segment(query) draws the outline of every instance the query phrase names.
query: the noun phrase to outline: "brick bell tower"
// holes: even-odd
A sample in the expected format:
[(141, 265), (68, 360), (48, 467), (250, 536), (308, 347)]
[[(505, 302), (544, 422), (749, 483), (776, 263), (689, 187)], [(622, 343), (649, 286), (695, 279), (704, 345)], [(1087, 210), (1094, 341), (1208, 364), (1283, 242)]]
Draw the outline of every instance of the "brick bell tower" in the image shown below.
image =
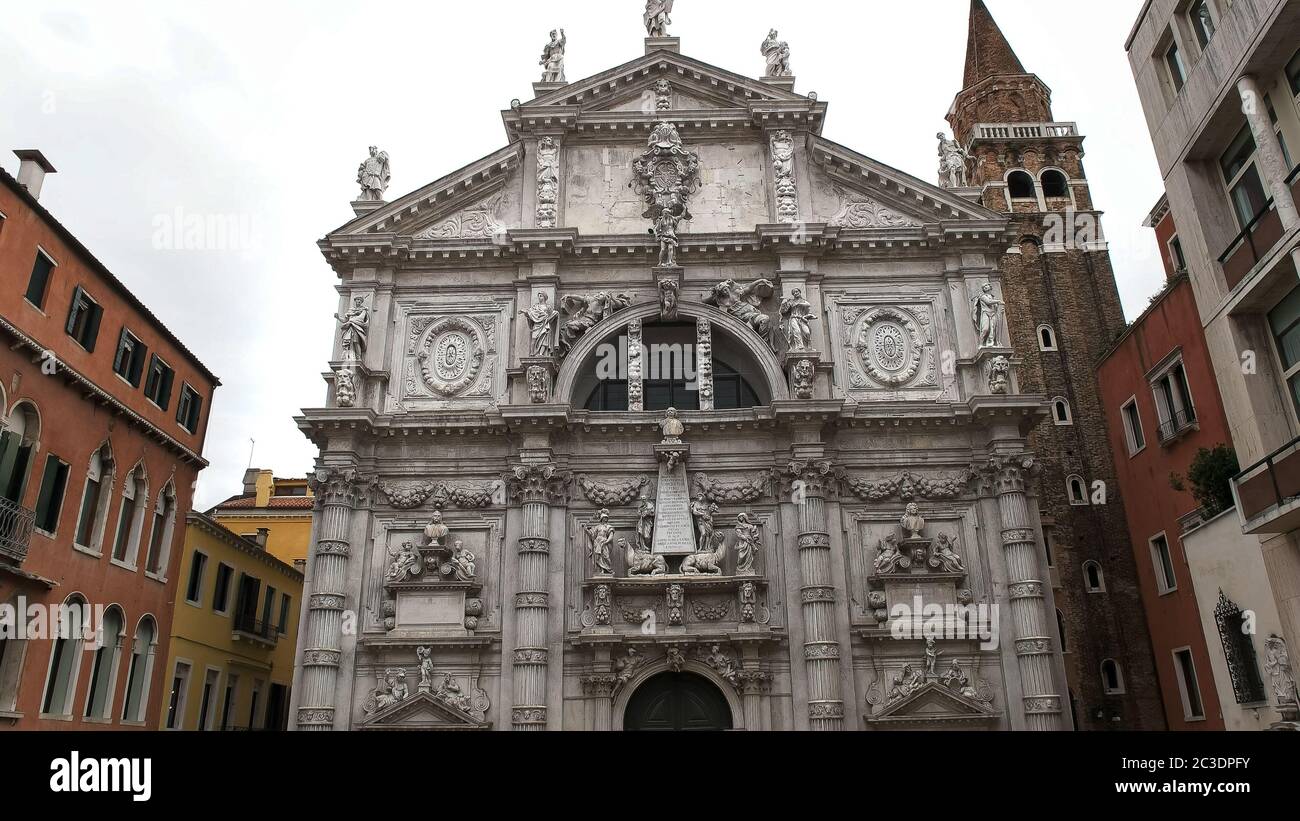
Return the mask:
[[(946, 116), (956, 139), (971, 155), (970, 182), (987, 208), (1011, 215), (1020, 238), (1000, 263), (1010, 339), (1019, 362), (1020, 389), (1050, 397), (1053, 414), (1030, 437), (1042, 464), (1038, 490), (1050, 565), (1043, 574), (1050, 577), (1065, 637), (1063, 648), (1075, 725), (1080, 729), (1164, 729), (1163, 712), (1122, 500), (1118, 495), (1107, 427), (1096, 382), (1095, 365), (1127, 328), (1109, 256), (1082, 163), (1083, 139), (1074, 123), (1054, 121), (1049, 86), (1023, 66), (982, 0), (972, 0), (963, 88)], [(1108, 675), (1111, 661), (1118, 665), (1118, 678)]]

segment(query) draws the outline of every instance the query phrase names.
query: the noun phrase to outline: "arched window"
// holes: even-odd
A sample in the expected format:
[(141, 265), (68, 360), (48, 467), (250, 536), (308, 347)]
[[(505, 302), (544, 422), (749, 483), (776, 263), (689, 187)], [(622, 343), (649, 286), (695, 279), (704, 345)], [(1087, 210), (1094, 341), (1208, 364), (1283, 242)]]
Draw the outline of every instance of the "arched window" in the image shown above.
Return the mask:
[(112, 713), (112, 705), (125, 630), (125, 621), (120, 607), (114, 605), (106, 610), (97, 631), (96, 640), (98, 646), (93, 655), (90, 684), (84, 714), (88, 718), (110, 720)]
[(1088, 593), (1105, 593), (1104, 575), (1101, 567), (1099, 563), (1090, 559), (1084, 563), (1083, 567), (1085, 588)]
[(136, 562), (140, 532), (148, 496), (143, 465), (137, 465), (126, 477), (123, 485), (122, 500), (116, 532), (112, 557), (115, 561), (134, 567)]
[(1072, 505), (1088, 505), (1086, 485), (1082, 477), (1075, 475), (1071, 475), (1067, 480), (1069, 498)]
[(1023, 170), (1014, 170), (1007, 176), (1007, 183), (1011, 199), (1036, 199), (1036, 193), (1034, 179), (1029, 173)]
[(85, 628), (89, 617), (89, 608), (84, 598), (74, 593), (60, 605), (56, 637), (52, 649), (41, 709), (42, 715), (61, 716), (70, 716), (72, 711), (72, 701), (80, 668)]
[(113, 460), (111, 448), (106, 441), (92, 456), (88, 465), (86, 483), (82, 498), (75, 538), (75, 544), (98, 554), (102, 549), (104, 532), (109, 512), (113, 482)]
[[(642, 385), (644, 411), (662, 411), (671, 407), (683, 411), (698, 410), (700, 405), (696, 369), (697, 326), (692, 322), (647, 322), (643, 327)], [(764, 406), (768, 400), (760, 391), (765, 381), (746, 351), (720, 333), (715, 324), (712, 337), (713, 402), (718, 411)], [(575, 397), (586, 396), (585, 408), (592, 411), (612, 412), (627, 411), (629, 407), (627, 372), (622, 360), (626, 355), (626, 342), (619, 343), (626, 331), (619, 331), (600, 346), (591, 360), (591, 371), (579, 377), (574, 389)]]
[(0, 495), (14, 504), (22, 504), (35, 451), (39, 442), (41, 428), (39, 414), (32, 404), (24, 401), (18, 403), (0, 423)]
[(1059, 426), (1064, 426), (1073, 425), (1072, 416), (1068, 400), (1063, 397), (1058, 397), (1053, 400), (1052, 404), (1054, 423)]
[(1116, 695), (1125, 693), (1122, 671), (1120, 665), (1113, 659), (1104, 659), (1101, 665), (1101, 669), (1104, 692), (1109, 695)]
[(1068, 652), (1068, 648), (1066, 636), (1065, 621), (1062, 611), (1058, 608), (1056, 611), (1056, 616), (1061, 652), (1064, 653)]
[(1043, 190), (1044, 196), (1050, 198), (1069, 198), (1068, 180), (1064, 174), (1058, 170), (1049, 169), (1042, 172), (1040, 178)]
[(157, 628), (152, 616), (145, 616), (138, 623), (133, 641), (129, 665), (122, 718), (126, 722), (141, 722), (145, 720), (149, 686), (152, 676), (157, 640)]
[[(27, 639), (13, 636), (13, 630), (0, 630), (0, 712), (16, 712), (18, 689), (27, 647)], [(16, 593), (8, 602), (14, 613), (22, 604)]]
[(171, 547), (176, 507), (174, 485), (169, 481), (160, 492), (154, 507), (151, 533), (145, 568), (147, 573), (161, 577), (166, 569)]
[(1058, 350), (1057, 342), (1054, 330), (1050, 325), (1039, 325), (1038, 331), (1040, 350), (1045, 351), (1054, 351)]

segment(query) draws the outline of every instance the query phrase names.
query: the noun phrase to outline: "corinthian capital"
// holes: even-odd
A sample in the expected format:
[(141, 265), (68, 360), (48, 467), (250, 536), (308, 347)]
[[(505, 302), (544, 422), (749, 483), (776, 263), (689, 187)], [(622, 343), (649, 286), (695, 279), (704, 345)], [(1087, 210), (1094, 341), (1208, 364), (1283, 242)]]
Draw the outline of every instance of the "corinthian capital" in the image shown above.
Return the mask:
[(512, 503), (531, 502), (543, 502), (554, 505), (567, 504), (569, 493), (569, 472), (560, 470), (555, 464), (523, 464), (513, 467), (506, 479)]
[(838, 486), (837, 472), (829, 460), (791, 460), (780, 472), (784, 492), (788, 495), (792, 495), (801, 493), (807, 496), (820, 497), (832, 496), (836, 493)]
[(1032, 454), (1022, 453), (1020, 454), (991, 456), (985, 462), (978, 462), (973, 465), (971, 471), (972, 480), (977, 483), (981, 493), (1001, 493), (1024, 492), (1028, 481), (1038, 475), (1041, 468)]
[(318, 504), (338, 504), (353, 507), (369, 505), (379, 484), (375, 478), (363, 475), (356, 467), (324, 467), (316, 470), (308, 480)]

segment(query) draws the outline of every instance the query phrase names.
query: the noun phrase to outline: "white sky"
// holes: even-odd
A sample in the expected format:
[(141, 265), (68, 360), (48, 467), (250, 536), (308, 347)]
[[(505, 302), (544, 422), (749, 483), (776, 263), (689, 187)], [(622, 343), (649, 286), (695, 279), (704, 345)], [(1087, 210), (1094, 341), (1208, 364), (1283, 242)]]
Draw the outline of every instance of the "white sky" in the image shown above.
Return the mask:
[[(252, 438), (257, 440), (254, 464), (287, 475), (305, 475), (316, 451), (291, 422), (301, 408), (322, 405), (336, 299), (335, 277), (315, 247), (316, 240), (351, 217), (355, 170), (371, 143), (390, 152), (394, 175), (390, 199), (419, 187), (506, 144), (499, 112), (514, 98), (528, 99), (549, 29), (563, 26), (568, 34), (567, 77), (573, 82), (642, 55), (641, 0), (497, 0), (479, 3), (198, 0), (179, 2), (41, 0), (6, 4), (0, 35), (0, 139), (5, 169), (17, 173), (11, 148), (41, 148), (60, 171), (46, 182), (41, 200), (224, 381), (213, 403), (197, 506), (204, 508), (239, 490)], [(968, 0), (859, 1), (677, 0), (672, 30), (687, 55), (751, 77), (763, 73), (759, 45), (772, 26), (790, 43), (798, 92), (816, 91), (830, 106), (824, 136), (933, 183), (936, 133), (962, 81)], [(986, 0), (1024, 64), (1053, 88), (1055, 117), (1080, 123), (1094, 200), (1107, 214), (1104, 223), (1127, 314), (1135, 318), (1164, 279), (1153, 235), (1139, 225), (1161, 192), (1158, 172), (1123, 47), (1142, 0)], [(156, 218), (181, 214), (238, 217), (253, 226), (252, 242), (236, 249), (156, 250)]]

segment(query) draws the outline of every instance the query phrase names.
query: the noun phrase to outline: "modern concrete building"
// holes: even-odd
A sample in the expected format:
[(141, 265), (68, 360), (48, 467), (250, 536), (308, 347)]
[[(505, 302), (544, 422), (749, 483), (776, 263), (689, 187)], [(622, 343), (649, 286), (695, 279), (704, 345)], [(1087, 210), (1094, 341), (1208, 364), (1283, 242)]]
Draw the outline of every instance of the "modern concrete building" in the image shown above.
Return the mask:
[(1266, 662), (1271, 699), (1293, 714), (1296, 697), (1292, 672), (1280, 663), (1283, 640), (1294, 647), (1300, 632), (1300, 490), (1297, 480), (1300, 392), (1298, 345), (1300, 334), (1300, 218), (1296, 208), (1299, 169), (1288, 146), (1300, 146), (1300, 7), (1296, 0), (1152, 0), (1144, 6), (1126, 45), (1204, 329), (1232, 440), (1245, 471), (1234, 482), (1241, 531), (1258, 539), (1283, 634), (1264, 638), (1275, 658)]
[[(1038, 463), (1028, 433), (1049, 414), (1048, 396), (1021, 388), (1024, 354), (1010, 345), (1025, 320), (1005, 310), (1003, 258), (1022, 236), (969, 180), (970, 166), (955, 160), (940, 188), (821, 136), (828, 103), (798, 92), (776, 31), (763, 43), (765, 75), (758, 80), (685, 56), (658, 16), (648, 14), (644, 54), (583, 81), (536, 83), (534, 97), (502, 111), (508, 143), (481, 160), (401, 196), (386, 200), (387, 154), (374, 147), (360, 169), (356, 218), (325, 236), (319, 247), (338, 277), (339, 319), (325, 405), (305, 410), (298, 425), (321, 450), (312, 479), (316, 506), (294, 685), (294, 723), (298, 730), (428, 728), (520, 730), (693, 728), (853, 730), (892, 728), (1066, 729), (1073, 726), (1039, 515)], [(563, 77), (563, 42), (548, 45), (547, 78)]]
[(218, 380), (147, 307), (38, 201), (45, 177), (55, 169), (38, 151), (21, 151), (17, 180), (0, 170), (0, 315), (0, 549), (0, 606), (7, 616), (0, 626), (0, 729), (75, 729), (156, 727), (162, 698), (162, 660), (171, 624), (184, 521), (199, 470), (209, 408)]

